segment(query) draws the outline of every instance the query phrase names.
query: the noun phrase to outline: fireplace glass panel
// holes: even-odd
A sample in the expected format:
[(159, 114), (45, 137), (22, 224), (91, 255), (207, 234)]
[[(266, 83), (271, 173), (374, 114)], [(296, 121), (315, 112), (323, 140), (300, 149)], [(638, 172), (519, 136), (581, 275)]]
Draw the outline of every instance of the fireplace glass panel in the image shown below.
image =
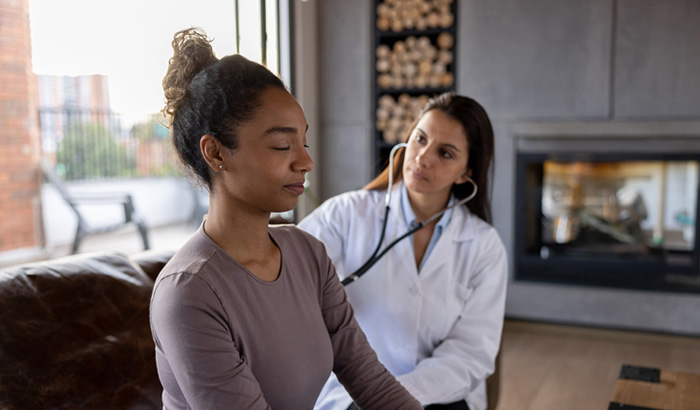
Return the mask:
[(565, 254), (594, 254), (641, 255), (666, 251), (693, 251), (695, 242), (695, 212), (697, 205), (698, 165), (697, 161), (637, 161), (591, 162), (576, 161), (562, 162), (547, 160), (543, 165), (542, 214), (542, 253), (557, 252)]
[(698, 192), (700, 188), (700, 156), (691, 153), (663, 154), (588, 153), (574, 152), (570, 153), (518, 153), (516, 201), (515, 279), (655, 290), (700, 292), (700, 239), (698, 235)]

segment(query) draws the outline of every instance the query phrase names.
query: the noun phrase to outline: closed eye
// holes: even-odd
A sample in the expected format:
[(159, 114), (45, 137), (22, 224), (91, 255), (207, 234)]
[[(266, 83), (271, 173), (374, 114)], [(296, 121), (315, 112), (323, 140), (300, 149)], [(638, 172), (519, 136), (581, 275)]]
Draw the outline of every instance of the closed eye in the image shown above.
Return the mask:
[[(289, 151), (291, 148), (291, 146), (287, 146), (285, 147), (272, 147), (272, 149), (279, 151)], [(308, 149), (310, 146), (306, 144), (304, 144), (304, 148)]]

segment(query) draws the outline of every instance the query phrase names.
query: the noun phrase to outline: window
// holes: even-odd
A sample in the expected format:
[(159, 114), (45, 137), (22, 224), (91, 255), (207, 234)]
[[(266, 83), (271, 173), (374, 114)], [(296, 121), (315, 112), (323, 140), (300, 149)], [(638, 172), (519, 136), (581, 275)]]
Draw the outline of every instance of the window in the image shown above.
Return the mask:
[(238, 52), (250, 59), (267, 65), (274, 72), (279, 72), (279, 9), (277, 0), (203, 0), (196, 2), (180, 0), (102, 0), (30, 0), (30, 10), (34, 72), (38, 77), (43, 156), (56, 166), (58, 173), (68, 180), (77, 180), (111, 177), (133, 177), (171, 175), (178, 173), (167, 139), (167, 130), (159, 124), (163, 119), (160, 113), (163, 103), (161, 82), (172, 52), (170, 45), (174, 32), (192, 26), (202, 27), (214, 41), (212, 45), (218, 57)]

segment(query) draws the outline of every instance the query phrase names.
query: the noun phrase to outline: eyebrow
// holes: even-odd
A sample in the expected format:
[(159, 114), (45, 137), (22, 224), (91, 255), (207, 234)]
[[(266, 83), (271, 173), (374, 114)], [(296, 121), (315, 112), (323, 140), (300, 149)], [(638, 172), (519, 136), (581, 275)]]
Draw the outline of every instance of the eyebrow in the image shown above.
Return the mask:
[[(281, 126), (279, 127), (272, 127), (266, 130), (263, 134), (263, 136), (273, 135), (274, 134), (296, 134), (298, 130), (296, 127), (285, 127)], [(308, 131), (309, 127), (307, 124), (305, 131), (305, 132)]]
[[(458, 152), (462, 152), (461, 151), (459, 148), (452, 144), (441, 144), (443, 147), (447, 147), (452, 149)], [(417, 127), (416, 126), (416, 130), (420, 132), (422, 134), (426, 136), (428, 135), (425, 131)]]

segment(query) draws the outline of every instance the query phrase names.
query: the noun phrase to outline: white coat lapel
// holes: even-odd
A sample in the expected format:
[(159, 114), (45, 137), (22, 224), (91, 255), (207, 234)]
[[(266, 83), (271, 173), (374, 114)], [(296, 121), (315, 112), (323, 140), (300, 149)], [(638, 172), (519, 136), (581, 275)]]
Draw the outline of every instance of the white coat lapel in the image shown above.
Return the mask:
[(473, 239), (474, 233), (470, 226), (472, 222), (467, 210), (464, 206), (460, 205), (454, 209), (451, 220), (442, 234), (437, 244), (428, 256), (420, 275), (424, 279), (443, 269), (446, 264), (456, 257), (460, 241), (461, 242)]
[[(411, 228), (406, 224), (401, 205), (401, 191), (404, 182), (399, 182), (394, 186), (390, 203), (390, 210), (386, 236), (383, 248), (400, 236), (405, 234)], [(402, 271), (406, 272), (411, 281), (417, 280), (418, 271), (415, 262), (415, 255), (411, 238), (404, 238), (389, 251), (385, 257), (390, 257), (393, 259), (400, 259), (400, 263), (403, 268)]]

